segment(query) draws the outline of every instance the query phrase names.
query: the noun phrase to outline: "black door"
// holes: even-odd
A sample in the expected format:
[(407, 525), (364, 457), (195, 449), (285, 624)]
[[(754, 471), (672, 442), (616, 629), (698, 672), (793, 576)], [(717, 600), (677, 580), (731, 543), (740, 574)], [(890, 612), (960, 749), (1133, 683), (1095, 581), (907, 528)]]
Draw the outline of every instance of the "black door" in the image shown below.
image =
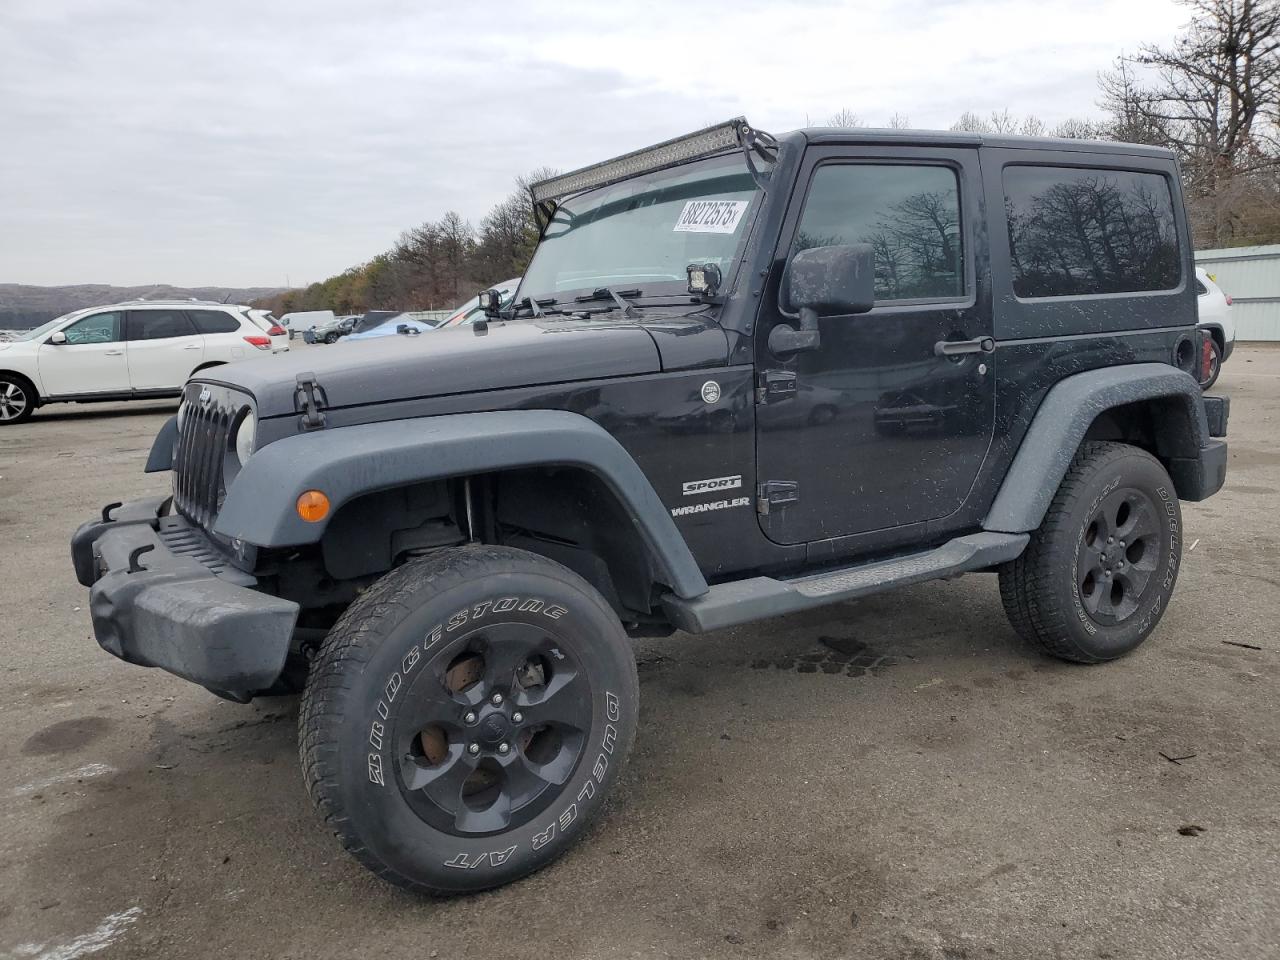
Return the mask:
[[(757, 370), (771, 382), (758, 407), (758, 479), (775, 482), (761, 491), (761, 523), (767, 537), (784, 544), (851, 538), (874, 540), (873, 532), (943, 520), (963, 506), (988, 449), (994, 420), (994, 360), (980, 173), (976, 148), (821, 147), (809, 150), (765, 291), (757, 342)], [(778, 295), (787, 257), (799, 248), (846, 243), (871, 243), (876, 259), (876, 303), (870, 313), (820, 318), (820, 347), (786, 358), (774, 356), (767, 347), (769, 329), (786, 319)]]

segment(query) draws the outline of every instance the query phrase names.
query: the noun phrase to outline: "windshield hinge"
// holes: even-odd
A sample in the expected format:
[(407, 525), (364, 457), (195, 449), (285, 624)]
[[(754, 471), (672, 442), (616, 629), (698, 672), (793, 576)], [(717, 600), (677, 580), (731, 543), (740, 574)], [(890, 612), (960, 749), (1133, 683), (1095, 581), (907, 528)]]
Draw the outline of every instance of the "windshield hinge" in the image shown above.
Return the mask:
[(322, 409), (328, 406), (327, 394), (314, 374), (310, 372), (297, 375), (294, 396), (295, 411), (301, 414), (300, 425), (303, 430), (311, 430), (324, 428), (326, 419)]
[(743, 122), (737, 129), (736, 134), (748, 171), (761, 190), (767, 192), (771, 171), (757, 169), (753, 159), (753, 153), (766, 162), (776, 162), (779, 151), (779, 143), (772, 135), (756, 129)]
[(799, 502), (798, 481), (775, 481), (762, 482), (758, 487), (757, 512), (761, 515), (769, 515), (772, 509), (786, 506)]
[(766, 370), (759, 374), (755, 394), (756, 404), (765, 404), (795, 397), (797, 392), (797, 374), (787, 370)]

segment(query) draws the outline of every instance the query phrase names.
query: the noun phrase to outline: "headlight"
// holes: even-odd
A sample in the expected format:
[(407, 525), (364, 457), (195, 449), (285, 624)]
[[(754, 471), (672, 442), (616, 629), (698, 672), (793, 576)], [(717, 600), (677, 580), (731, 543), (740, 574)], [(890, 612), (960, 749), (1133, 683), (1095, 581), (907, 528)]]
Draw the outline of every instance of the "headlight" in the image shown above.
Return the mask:
[(247, 461), (254, 451), (256, 436), (256, 418), (251, 410), (244, 415), (235, 435), (235, 451), (238, 462), (243, 466)]

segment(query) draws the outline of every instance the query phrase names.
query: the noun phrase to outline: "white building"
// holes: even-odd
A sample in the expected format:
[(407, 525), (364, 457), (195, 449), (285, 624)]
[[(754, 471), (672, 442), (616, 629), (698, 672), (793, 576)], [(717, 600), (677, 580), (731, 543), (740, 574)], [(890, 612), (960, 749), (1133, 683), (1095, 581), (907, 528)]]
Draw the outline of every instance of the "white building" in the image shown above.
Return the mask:
[(1196, 251), (1195, 262), (1212, 276), (1220, 288), (1232, 298), (1232, 314), (1236, 327), (1237, 341), (1280, 341), (1280, 244)]

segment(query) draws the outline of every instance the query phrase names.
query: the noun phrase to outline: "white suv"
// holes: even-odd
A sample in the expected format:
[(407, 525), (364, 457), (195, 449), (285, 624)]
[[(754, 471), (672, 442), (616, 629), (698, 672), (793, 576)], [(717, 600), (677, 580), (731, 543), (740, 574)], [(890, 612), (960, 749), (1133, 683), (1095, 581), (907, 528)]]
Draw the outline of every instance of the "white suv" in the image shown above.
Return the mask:
[(187, 379), (198, 370), (268, 352), (288, 350), (288, 332), (265, 316), (255, 316), (244, 306), (186, 301), (141, 301), (82, 309), (65, 315), (0, 345), (0, 427), (28, 419), (36, 407), (53, 402), (83, 402), (177, 397)]
[(1201, 387), (1206, 390), (1213, 386), (1221, 370), (1221, 366), (1230, 356), (1234, 348), (1235, 327), (1232, 315), (1232, 298), (1219, 287), (1214, 277), (1200, 267), (1196, 268), (1198, 303), (1198, 327), (1210, 335), (1204, 339), (1205, 355), (1202, 359)]

